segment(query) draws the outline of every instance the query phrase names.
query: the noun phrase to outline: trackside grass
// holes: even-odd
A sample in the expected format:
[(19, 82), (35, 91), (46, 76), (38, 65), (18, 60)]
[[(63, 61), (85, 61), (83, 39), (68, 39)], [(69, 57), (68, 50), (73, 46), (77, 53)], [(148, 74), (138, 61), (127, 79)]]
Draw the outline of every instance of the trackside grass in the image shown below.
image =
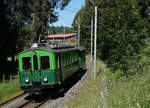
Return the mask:
[(101, 90), (102, 92), (103, 87), (101, 83), (102, 83), (101, 81), (103, 74), (104, 68), (102, 64), (102, 62), (98, 61), (97, 64), (97, 76), (95, 81), (94, 82), (93, 74), (94, 73), (92, 73), (90, 78), (86, 85), (85, 84), (84, 88), (81, 88), (81, 89), (76, 97), (72, 98), (74, 99), (70, 101), (65, 103), (64, 106), (64, 108), (100, 108), (102, 105), (102, 100), (100, 94)]
[(150, 108), (150, 73), (148, 72), (146, 73), (138, 74), (133, 76), (127, 77), (129, 78), (121, 77), (116, 79), (114, 75), (110, 73), (108, 76), (109, 79), (107, 80), (108, 94), (108, 108)]
[[(106, 79), (104, 79), (104, 71), (105, 67), (102, 62), (98, 61), (97, 64), (97, 77), (95, 81), (94, 82), (93, 75), (92, 73), (90, 79), (87, 83), (79, 92), (73, 99), (69, 101), (64, 104), (64, 108), (150, 108), (150, 75), (149, 68), (147, 71), (126, 77), (124, 76), (120, 76), (119, 74), (120, 72), (113, 73), (108, 69), (106, 69), (106, 71), (105, 76), (106, 74)], [(104, 89), (103, 79), (106, 83), (106, 89)], [(104, 91), (103, 93), (101, 92)]]
[(14, 97), (23, 92), (20, 88), (19, 83), (19, 78), (18, 80), (17, 76), (15, 76), (15, 80), (14, 78), (11, 83), (8, 81), (3, 84), (4, 83), (0, 83), (0, 103), (1, 103), (13, 97)]

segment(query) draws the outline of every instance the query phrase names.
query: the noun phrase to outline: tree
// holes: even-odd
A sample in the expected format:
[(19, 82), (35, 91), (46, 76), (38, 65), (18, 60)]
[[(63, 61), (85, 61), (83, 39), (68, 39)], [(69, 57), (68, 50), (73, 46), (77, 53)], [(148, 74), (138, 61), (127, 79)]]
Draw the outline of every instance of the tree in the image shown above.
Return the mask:
[[(30, 43), (29, 46), (25, 45), (26, 46), (28, 47), (31, 46), (31, 43), (37, 42), (41, 38), (45, 38), (48, 32), (48, 23), (52, 23), (58, 20), (58, 12), (55, 12), (57, 8), (61, 10), (65, 8), (64, 7), (68, 4), (70, 0), (39, 0), (33, 0), (28, 3), (30, 4), (27, 3), (25, 7), (29, 7), (27, 6), (30, 5), (30, 6), (31, 7), (27, 8), (27, 12), (24, 13), (28, 14), (23, 16), (27, 16), (29, 17), (25, 20), (26, 24), (23, 27), (21, 32), (20, 33), (20, 34), (24, 34), (25, 32), (25, 38), (29, 39), (27, 40), (24, 41), (27, 41), (29, 42), (21, 42), (24, 43)], [(21, 37), (19, 41), (23, 41), (25, 40), (21, 38), (24, 38), (22, 37)], [(23, 4), (25, 4), (24, 2)]]
[[(98, 34), (97, 44), (98, 42), (97, 49), (97, 53), (98, 57), (106, 62), (111, 68), (111, 69), (115, 71), (115, 70), (119, 69), (126, 73), (130, 66), (129, 65), (135, 58), (136, 56), (139, 52), (144, 46), (144, 41), (148, 36), (148, 32), (147, 27), (147, 23), (141, 15), (141, 9), (138, 4), (140, 2), (135, 0), (130, 1), (114, 0), (110, 2), (110, 0), (95, 0), (95, 5), (99, 6), (98, 7), (98, 31), (97, 36)], [(86, 3), (85, 7), (80, 10), (80, 11), (84, 10), (85, 11), (81, 14), (77, 14), (76, 17), (81, 17), (81, 21), (80, 22), (81, 26), (89, 26), (90, 24), (91, 19), (94, 15), (94, 7), (90, 0), (87, 0)], [(85, 48), (90, 46), (90, 35), (86, 35), (85, 33), (90, 33), (90, 29), (82, 29), (81, 34), (81, 41), (88, 41), (84, 44)], [(89, 47), (87, 50), (90, 51)], [(73, 25), (76, 22), (74, 21)]]
[[(47, 23), (52, 23), (58, 20), (58, 13), (55, 12), (57, 8), (61, 10), (64, 9), (67, 4), (68, 4), (70, 0), (24, 0), (1, 0), (0, 3), (0, 28), (1, 32), (0, 47), (0, 61), (3, 65), (7, 60), (7, 57), (15, 55), (17, 52), (21, 51), (25, 48), (29, 48), (33, 42), (37, 42), (39, 38), (39, 36), (42, 36), (43, 39), (47, 33)], [(48, 17), (50, 14), (50, 20)]]

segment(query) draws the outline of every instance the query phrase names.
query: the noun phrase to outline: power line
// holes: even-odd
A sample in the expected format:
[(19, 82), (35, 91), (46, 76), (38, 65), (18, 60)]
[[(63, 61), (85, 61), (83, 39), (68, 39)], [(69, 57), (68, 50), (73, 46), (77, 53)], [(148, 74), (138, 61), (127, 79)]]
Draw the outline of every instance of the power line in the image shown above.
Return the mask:
[(66, 9), (63, 11), (74, 12), (76, 13), (76, 11), (68, 10), (70, 9)]
[(76, 10), (81, 10), (79, 8), (75, 8), (70, 6), (65, 7), (68, 8)]
[(75, 13), (76, 12), (64, 11), (62, 12), (69, 15), (74, 15)]
[[(41, 23), (35, 24), (40, 26), (41, 24), (42, 26), (42, 22), (43, 24), (47, 17), (48, 19), (49, 15), (48, 14), (46, 17), (42, 19), (43, 20), (39, 22)], [(35, 26), (32, 30), (37, 30), (37, 28), (36, 27), (38, 26)], [(31, 36), (31, 32), (27, 35), (30, 36)], [(36, 29), (35, 29), (35, 28), (36, 28)]]
[(39, 24), (39, 26), (42, 22), (43, 24), (43, 21), (49, 17), (49, 15), (44, 18), (43, 19)]
[(72, 15), (70, 14), (65, 14), (65, 16), (68, 16), (70, 18), (75, 18), (70, 16)]
[(59, 18), (62, 20), (68, 22), (73, 22), (62, 18)]

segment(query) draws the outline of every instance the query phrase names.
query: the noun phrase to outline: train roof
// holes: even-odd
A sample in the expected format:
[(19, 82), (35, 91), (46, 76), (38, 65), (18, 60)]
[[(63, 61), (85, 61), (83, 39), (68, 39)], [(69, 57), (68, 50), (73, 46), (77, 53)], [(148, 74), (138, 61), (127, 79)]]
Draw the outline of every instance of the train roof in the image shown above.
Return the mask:
[(84, 48), (80, 46), (81, 47), (71, 46), (59, 46), (55, 47), (44, 47), (30, 48), (25, 50), (17, 54), (20, 54), (28, 51), (41, 50), (50, 51), (51, 52), (58, 53), (70, 51), (79, 50), (80, 51), (84, 50)]

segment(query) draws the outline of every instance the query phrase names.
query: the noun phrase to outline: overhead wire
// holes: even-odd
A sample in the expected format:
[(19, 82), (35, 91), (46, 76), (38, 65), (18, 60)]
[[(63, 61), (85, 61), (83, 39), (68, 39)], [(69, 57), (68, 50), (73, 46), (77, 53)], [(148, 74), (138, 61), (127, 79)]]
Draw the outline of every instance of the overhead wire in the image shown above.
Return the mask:
[(66, 9), (63, 11), (74, 12), (76, 13), (77, 12), (69, 9)]
[(59, 18), (62, 20), (66, 22), (73, 22), (62, 18)]
[(75, 10), (79, 10), (79, 8), (75, 8), (70, 6), (68, 6), (65, 8), (70, 8)]
[[(81, 10), (79, 8), (76, 8), (71, 6), (66, 6), (65, 9), (63, 10), (64, 13), (68, 12), (66, 15), (70, 15), (69, 17), (71, 16), (70, 14), (76, 13), (78, 10)], [(62, 20), (68, 23), (68, 24), (69, 22), (72, 23), (72, 21), (67, 20), (63, 18), (59, 18), (60, 20)], [(89, 28), (89, 27), (86, 27), (86, 28)], [(72, 18), (74, 18), (73, 16)], [(75, 10), (77, 10), (75, 11)], [(68, 13), (69, 13), (69, 14)]]
[[(76, 13), (76, 11), (74, 11), (74, 10), (78, 10), (80, 9), (76, 8), (68, 6), (68, 8), (71, 8), (69, 9), (65, 9), (64, 12)], [(42, 25), (49, 16), (49, 14), (45, 17), (37, 24), (36, 25), (40, 25), (38, 26)], [(61, 18), (60, 19), (68, 23), (70, 22), (71, 23), (73, 22), (68, 20)], [(37, 26), (36, 26), (31, 30), (37, 30), (38, 29)], [(35, 15), (40, 14), (44, 14), (42, 13), (35, 13)], [(31, 36), (31, 32), (32, 33), (31, 31), (28, 35), (29, 36)], [(71, 9), (75, 9), (73, 10), (69, 10)], [(35, 10), (35, 9), (34, 8), (34, 10)], [(68, 15), (68, 14), (67, 13), (67, 15)]]
[(43, 19), (39, 24), (43, 23), (43, 21), (49, 17), (49, 15), (44, 18)]
[[(49, 15), (48, 14), (46, 17), (42, 19), (43, 20), (39, 22), (41, 23), (36, 24), (40, 26), (41, 24), (42, 26), (42, 22), (43, 24), (47, 17), (48, 19)], [(37, 29), (36, 27), (38, 26), (35, 26), (32, 30), (36, 30)], [(31, 32), (27, 35), (30, 36), (31, 36)], [(36, 29), (35, 29), (35, 28), (36, 28)]]

